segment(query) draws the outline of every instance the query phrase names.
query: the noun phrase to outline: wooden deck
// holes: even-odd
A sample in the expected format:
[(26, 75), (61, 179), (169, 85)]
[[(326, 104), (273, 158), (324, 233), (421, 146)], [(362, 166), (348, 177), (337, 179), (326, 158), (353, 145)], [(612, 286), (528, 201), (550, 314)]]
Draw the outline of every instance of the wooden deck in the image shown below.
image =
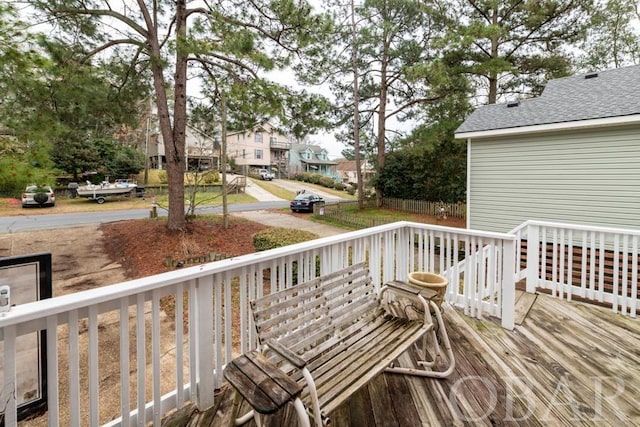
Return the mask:
[[(446, 380), (425, 379), (394, 374), (382, 374), (333, 413), (330, 426), (491, 426), (495, 425), (528, 426), (640, 426), (640, 407), (637, 400), (640, 393), (640, 320), (614, 314), (610, 309), (582, 303), (561, 301), (546, 295), (520, 295), (518, 311), (521, 317), (514, 331), (506, 331), (494, 320), (479, 321), (462, 316), (451, 308), (445, 309), (445, 318), (456, 357), (456, 371)], [(225, 386), (217, 397), (215, 407), (201, 413), (188, 406), (164, 421), (163, 426), (229, 426), (232, 393)], [(290, 410), (267, 419), (267, 426), (295, 426), (297, 422)], [(415, 362), (415, 354), (408, 352), (399, 359), (400, 365), (407, 366)]]

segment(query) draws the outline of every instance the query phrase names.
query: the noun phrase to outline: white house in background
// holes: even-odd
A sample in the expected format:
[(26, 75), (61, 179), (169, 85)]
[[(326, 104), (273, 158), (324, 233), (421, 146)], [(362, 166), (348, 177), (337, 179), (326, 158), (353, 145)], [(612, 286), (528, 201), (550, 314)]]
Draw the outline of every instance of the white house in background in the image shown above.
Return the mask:
[(316, 173), (334, 178), (339, 178), (336, 169), (336, 162), (329, 160), (327, 150), (318, 145), (292, 144), (290, 154), (289, 171), (292, 176), (299, 173)]
[(234, 159), (236, 164), (242, 173), (247, 174), (253, 169), (271, 169), (277, 176), (281, 176), (287, 173), (290, 145), (285, 135), (281, 133), (271, 124), (267, 122), (249, 131), (227, 132), (227, 154), (228, 158)]
[[(185, 139), (185, 150), (187, 170), (206, 170), (219, 168), (220, 150), (220, 138), (212, 135), (208, 135), (190, 126), (187, 125)], [(150, 167), (153, 169), (165, 169), (166, 161), (166, 150), (161, 133), (155, 133), (150, 135), (146, 150), (148, 154)]]
[(530, 219), (546, 220), (630, 228), (640, 228), (640, 66), (627, 67), (551, 80), (540, 97), (521, 101), (480, 107), (456, 130), (456, 138), (466, 139), (468, 144), (467, 225), (473, 229), (505, 232)]
[[(356, 162), (353, 160), (337, 160), (336, 169), (342, 180), (345, 184), (350, 183), (357, 183), (357, 173)], [(362, 177), (364, 182), (367, 183), (374, 173), (373, 166), (369, 163), (363, 160), (360, 166)]]

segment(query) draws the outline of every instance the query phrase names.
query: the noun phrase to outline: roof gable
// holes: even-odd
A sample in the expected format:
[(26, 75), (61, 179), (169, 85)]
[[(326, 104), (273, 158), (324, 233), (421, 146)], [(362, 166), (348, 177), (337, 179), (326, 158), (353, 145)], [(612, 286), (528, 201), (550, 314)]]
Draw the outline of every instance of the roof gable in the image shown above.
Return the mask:
[(465, 137), (465, 133), (477, 132), (592, 120), (614, 118), (626, 116), (640, 115), (640, 65), (592, 73), (582, 74), (549, 81), (540, 97), (520, 101), (516, 103), (506, 103), (483, 106), (475, 110), (456, 131), (456, 137)]

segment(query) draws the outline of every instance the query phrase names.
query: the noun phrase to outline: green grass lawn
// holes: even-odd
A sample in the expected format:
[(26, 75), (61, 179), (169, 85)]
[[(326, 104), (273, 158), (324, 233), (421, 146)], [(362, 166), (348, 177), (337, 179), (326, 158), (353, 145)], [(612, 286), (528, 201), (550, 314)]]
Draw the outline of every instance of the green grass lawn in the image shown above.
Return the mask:
[(268, 181), (263, 181), (255, 178), (252, 182), (277, 197), (281, 198), (285, 200), (292, 200), (296, 194)]

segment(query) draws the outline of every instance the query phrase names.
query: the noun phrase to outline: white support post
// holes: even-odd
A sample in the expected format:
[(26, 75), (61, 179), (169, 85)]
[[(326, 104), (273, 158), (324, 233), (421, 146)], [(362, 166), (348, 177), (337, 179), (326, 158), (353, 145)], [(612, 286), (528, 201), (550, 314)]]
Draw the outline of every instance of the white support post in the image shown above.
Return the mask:
[(502, 281), (502, 294), (501, 323), (502, 327), (509, 330), (513, 330), (515, 325), (515, 262), (520, 262), (516, 260), (515, 240), (503, 240)]
[[(527, 250), (526, 273), (526, 291), (534, 294), (539, 281), (540, 246), (539, 227), (538, 225), (533, 225), (529, 224), (527, 230)], [(520, 263), (520, 260), (516, 261)]]
[(215, 382), (214, 377), (215, 366), (214, 343), (213, 294), (213, 276), (197, 279), (195, 293), (197, 309), (197, 322), (196, 326), (197, 346), (197, 359), (196, 363), (197, 375), (196, 404), (201, 411), (210, 408), (214, 403)]

